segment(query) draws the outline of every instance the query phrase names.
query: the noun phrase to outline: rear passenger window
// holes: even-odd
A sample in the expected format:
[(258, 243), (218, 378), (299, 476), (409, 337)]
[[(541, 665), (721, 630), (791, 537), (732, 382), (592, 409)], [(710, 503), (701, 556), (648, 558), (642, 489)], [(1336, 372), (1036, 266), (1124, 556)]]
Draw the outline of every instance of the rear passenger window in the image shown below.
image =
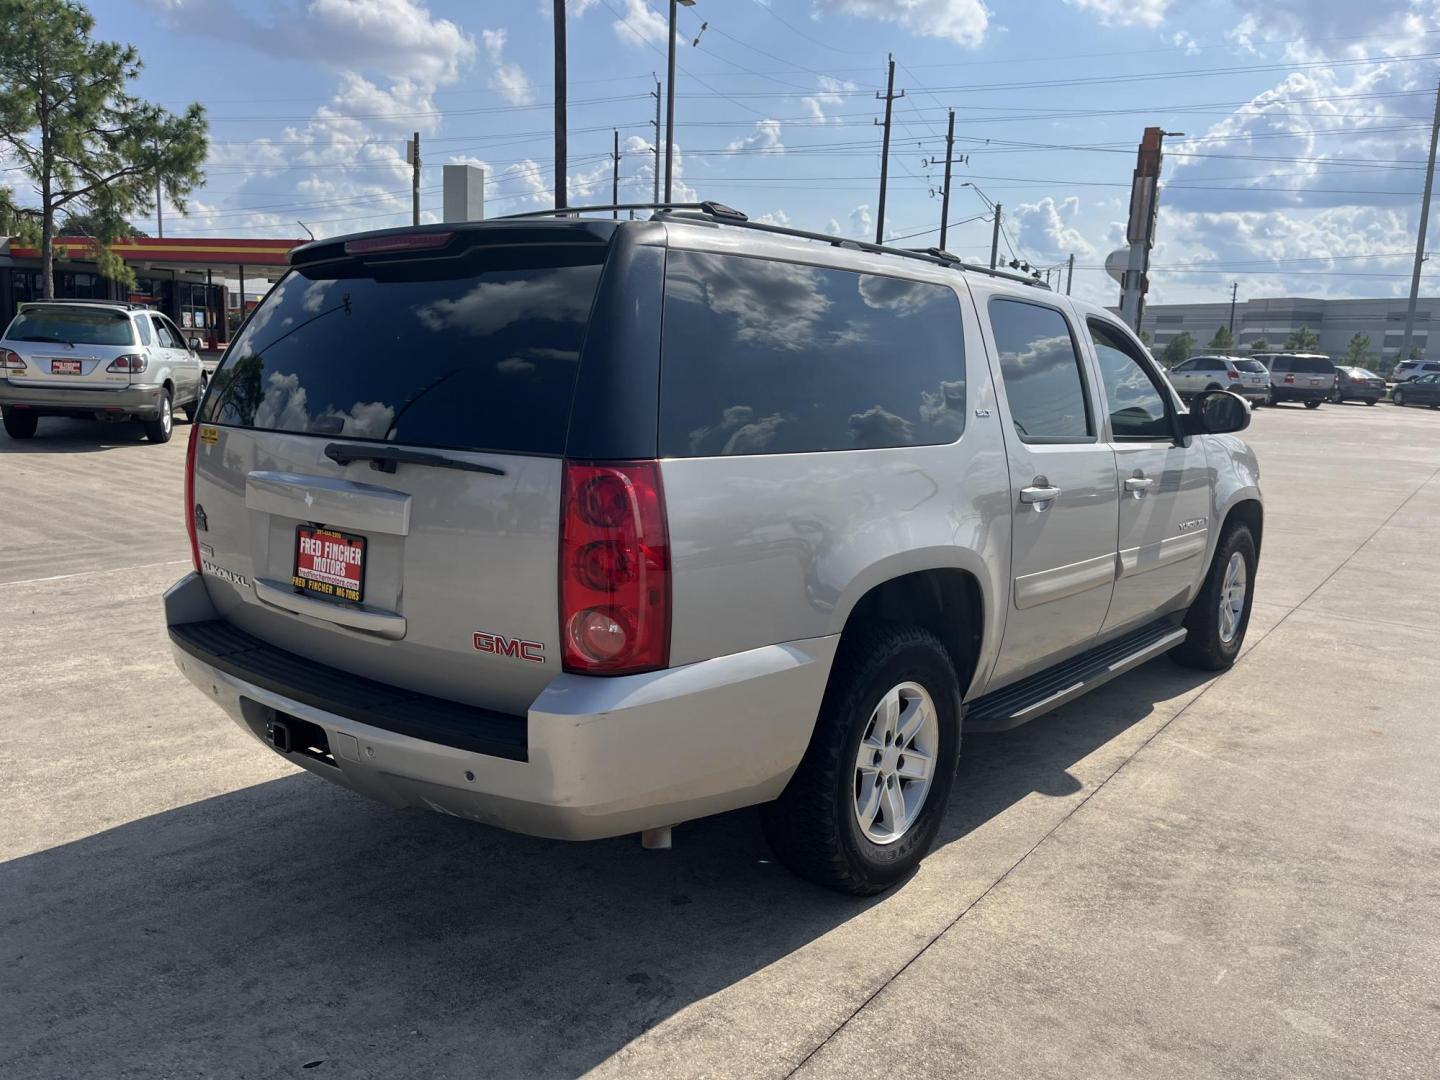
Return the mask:
[(1094, 434), (1081, 373), (1080, 360), (1067, 320), (1057, 309), (1031, 303), (992, 297), (988, 308), (1012, 419), (1017, 432), (1024, 441), (1037, 442), (1085, 441)]
[(660, 453), (668, 457), (794, 453), (952, 443), (964, 428), (965, 376), (961, 309), (954, 291), (944, 286), (891, 277), (738, 256), (672, 251), (667, 258), (661, 386)]
[(152, 337), (151, 326), (149, 318), (142, 316), (134, 320), (138, 330), (141, 344), (147, 346), (152, 345)]
[(1117, 439), (1171, 439), (1175, 433), (1167, 411), (1164, 397), (1144, 366), (1135, 354), (1135, 349), (1120, 332), (1098, 320), (1088, 322), (1098, 360), (1111, 423), (1112, 435)]

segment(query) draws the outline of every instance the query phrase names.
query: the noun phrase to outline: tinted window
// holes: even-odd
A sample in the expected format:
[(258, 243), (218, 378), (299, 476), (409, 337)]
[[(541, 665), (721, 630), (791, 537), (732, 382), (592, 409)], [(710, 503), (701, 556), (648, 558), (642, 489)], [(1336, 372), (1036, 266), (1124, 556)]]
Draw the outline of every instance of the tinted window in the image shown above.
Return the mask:
[(166, 320), (157, 315), (151, 315), (159, 346), (167, 348), (176, 348), (181, 347)]
[(1275, 372), (1283, 372), (1290, 371), (1291, 358), (1285, 357), (1276, 357), (1270, 363), (1270, 371)]
[(1135, 353), (1135, 349), (1118, 330), (1096, 320), (1090, 320), (1089, 327), (1099, 363), (1113, 434), (1116, 438), (1172, 438), (1174, 429), (1168, 416), (1164, 398)]
[(1297, 372), (1313, 374), (1334, 374), (1334, 365), (1330, 360), (1318, 357), (1293, 357), (1287, 370)]
[(735, 256), (672, 251), (667, 258), (661, 384), (660, 449), (663, 456), (684, 457), (842, 450), (947, 443), (957, 439), (964, 427), (965, 385), (962, 318), (958, 299), (950, 288), (896, 278)]
[(149, 318), (145, 316), (141, 316), (135, 319), (135, 325), (138, 330), (141, 344), (147, 346), (151, 345), (152, 341), (152, 333)]
[(342, 265), (296, 269), (286, 276), (251, 315), (217, 373), (206, 403), (206, 420), (243, 427), (454, 448), (552, 454), (562, 452), (581, 347), (600, 270), (599, 254), (545, 247), (506, 255), (478, 252), (462, 260), (430, 260), (390, 266)]
[(134, 335), (129, 317), (123, 313), (103, 310), (85, 310), (78, 307), (29, 309), (16, 316), (5, 335), (11, 340), (32, 342), (121, 346), (134, 344)]
[(1024, 302), (993, 297), (988, 308), (1013, 422), (1018, 434), (1026, 440), (1053, 440), (1084, 439), (1093, 434), (1081, 375), (1079, 357), (1065, 317), (1056, 309)]
[(1262, 374), (1266, 372), (1265, 366), (1256, 360), (1236, 358), (1230, 361), (1231, 365), (1237, 370), (1251, 373), (1257, 373)]

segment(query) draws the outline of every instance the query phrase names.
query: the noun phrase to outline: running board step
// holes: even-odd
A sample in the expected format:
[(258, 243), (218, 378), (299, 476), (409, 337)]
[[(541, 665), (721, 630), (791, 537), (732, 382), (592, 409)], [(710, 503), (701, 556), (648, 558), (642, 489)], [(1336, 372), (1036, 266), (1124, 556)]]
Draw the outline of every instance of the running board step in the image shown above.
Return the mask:
[(964, 725), (966, 732), (1008, 730), (1046, 713), (1173, 648), (1185, 640), (1188, 631), (1169, 620), (1163, 620), (1148, 625), (1037, 674), (977, 699), (966, 708)]

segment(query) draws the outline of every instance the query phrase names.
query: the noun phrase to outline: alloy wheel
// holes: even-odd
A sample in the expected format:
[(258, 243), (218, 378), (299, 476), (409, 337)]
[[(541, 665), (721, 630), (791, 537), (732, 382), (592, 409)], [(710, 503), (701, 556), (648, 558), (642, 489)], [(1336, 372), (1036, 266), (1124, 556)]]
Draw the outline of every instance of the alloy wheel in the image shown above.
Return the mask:
[(892, 844), (905, 835), (921, 814), (932, 784), (939, 747), (940, 728), (936, 707), (928, 691), (918, 683), (907, 681), (890, 688), (881, 698), (870, 717), (857, 754), (854, 773), (854, 814), (865, 838), (878, 845)]

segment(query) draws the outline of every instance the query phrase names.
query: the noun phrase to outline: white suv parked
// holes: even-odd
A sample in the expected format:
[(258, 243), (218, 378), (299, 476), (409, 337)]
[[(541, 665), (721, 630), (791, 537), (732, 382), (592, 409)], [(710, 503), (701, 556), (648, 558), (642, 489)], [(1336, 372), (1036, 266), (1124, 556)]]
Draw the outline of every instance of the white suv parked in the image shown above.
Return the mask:
[(184, 408), (193, 420), (207, 382), (199, 355), (167, 316), (136, 304), (114, 301), (49, 300), (23, 304), (0, 340), (0, 401), (4, 429), (12, 439), (32, 439), (41, 416), (80, 416), (106, 420), (140, 419), (149, 442), (164, 443), (171, 437), (174, 407)]

